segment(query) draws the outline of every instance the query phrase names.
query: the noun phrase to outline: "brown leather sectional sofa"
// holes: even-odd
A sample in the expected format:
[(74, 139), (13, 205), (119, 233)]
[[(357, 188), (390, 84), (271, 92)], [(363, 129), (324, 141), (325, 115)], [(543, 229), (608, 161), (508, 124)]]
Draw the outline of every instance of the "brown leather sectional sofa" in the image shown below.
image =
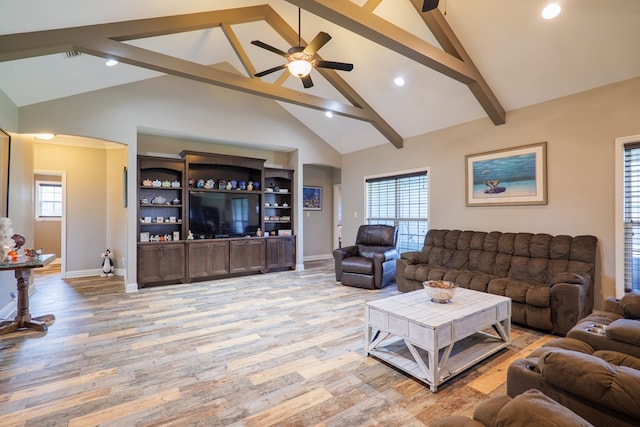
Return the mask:
[(564, 336), (578, 321), (592, 312), (593, 303), (597, 238), (590, 235), (575, 236), (523, 233), (490, 232), (432, 229), (426, 235), (423, 248), (420, 252), (404, 252), (396, 263), (396, 282), (399, 291), (406, 292), (424, 288), (422, 283), (427, 280), (445, 280), (454, 282), (461, 287), (506, 296), (512, 298), (512, 321), (520, 325)]

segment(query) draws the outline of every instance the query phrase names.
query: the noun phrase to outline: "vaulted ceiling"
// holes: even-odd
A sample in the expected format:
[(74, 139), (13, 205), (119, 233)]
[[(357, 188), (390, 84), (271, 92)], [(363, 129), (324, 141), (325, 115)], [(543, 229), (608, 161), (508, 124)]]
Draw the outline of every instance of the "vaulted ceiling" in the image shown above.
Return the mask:
[[(167, 74), (273, 99), (339, 152), (346, 153), (384, 143), (402, 147), (403, 139), (479, 118), (497, 127), (509, 119), (508, 111), (618, 81), (640, 76), (640, 56), (635, 53), (640, 35), (640, 3), (636, 0), (563, 0), (563, 12), (554, 20), (544, 20), (539, 16), (545, 0), (442, 0), (438, 10), (421, 14), (422, 0), (315, 0), (237, 1), (219, 0), (180, 2), (149, 0), (103, 2), (100, 6), (77, 0), (16, 2), (0, 0), (3, 18), (0, 40), (0, 88), (18, 107)], [(317, 54), (325, 59), (355, 64), (352, 72), (312, 69), (313, 87), (305, 90), (299, 79), (284, 71), (257, 79), (254, 72), (280, 65), (284, 58), (249, 43), (256, 38), (284, 51), (298, 43), (298, 6), (302, 9), (300, 27), (303, 46), (322, 30), (333, 37)], [(114, 67), (104, 67), (104, 58), (116, 57), (121, 63)], [(394, 77), (403, 77), (406, 83), (401, 88), (393, 84)], [(327, 118), (324, 111), (333, 111), (333, 118)]]

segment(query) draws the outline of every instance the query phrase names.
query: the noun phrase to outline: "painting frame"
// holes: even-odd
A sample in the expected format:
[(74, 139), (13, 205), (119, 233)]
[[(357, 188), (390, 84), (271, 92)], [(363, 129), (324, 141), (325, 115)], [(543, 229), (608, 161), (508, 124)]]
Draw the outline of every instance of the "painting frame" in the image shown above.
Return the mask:
[(546, 157), (547, 145), (546, 141), (537, 143), (473, 154), (465, 155), (465, 198), (466, 206), (491, 206), (544, 205), (548, 204), (547, 193), (547, 174)]
[(308, 186), (303, 186), (303, 193), (302, 197), (303, 201), (303, 210), (314, 211), (318, 211), (322, 210), (322, 197), (323, 189), (322, 187)]
[(11, 136), (0, 127), (0, 216), (4, 217), (8, 217), (9, 201), (9, 180), (11, 145)]

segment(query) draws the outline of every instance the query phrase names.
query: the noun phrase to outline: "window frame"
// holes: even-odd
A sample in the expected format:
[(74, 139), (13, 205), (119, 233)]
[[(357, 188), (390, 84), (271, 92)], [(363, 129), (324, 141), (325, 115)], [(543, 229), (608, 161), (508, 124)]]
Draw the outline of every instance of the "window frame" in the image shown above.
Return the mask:
[[(62, 181), (44, 180), (40, 179), (35, 181), (35, 207), (35, 221), (62, 221), (62, 219), (64, 208), (64, 187)], [(59, 187), (61, 196), (60, 205), (60, 216), (43, 216), (41, 210), (41, 194), (40, 189), (45, 186)]]
[(640, 135), (615, 138), (615, 207), (614, 211), (615, 221), (615, 281), (614, 291), (617, 298), (621, 298), (625, 293), (625, 204), (626, 200), (625, 195), (625, 146), (640, 142)]

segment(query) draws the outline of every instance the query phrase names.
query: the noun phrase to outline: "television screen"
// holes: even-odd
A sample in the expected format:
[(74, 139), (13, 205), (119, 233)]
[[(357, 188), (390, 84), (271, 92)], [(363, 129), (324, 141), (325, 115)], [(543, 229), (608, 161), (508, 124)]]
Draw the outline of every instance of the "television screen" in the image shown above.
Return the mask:
[(260, 226), (260, 194), (225, 192), (190, 191), (189, 196), (189, 228), (196, 238), (211, 238), (234, 237), (253, 235)]

